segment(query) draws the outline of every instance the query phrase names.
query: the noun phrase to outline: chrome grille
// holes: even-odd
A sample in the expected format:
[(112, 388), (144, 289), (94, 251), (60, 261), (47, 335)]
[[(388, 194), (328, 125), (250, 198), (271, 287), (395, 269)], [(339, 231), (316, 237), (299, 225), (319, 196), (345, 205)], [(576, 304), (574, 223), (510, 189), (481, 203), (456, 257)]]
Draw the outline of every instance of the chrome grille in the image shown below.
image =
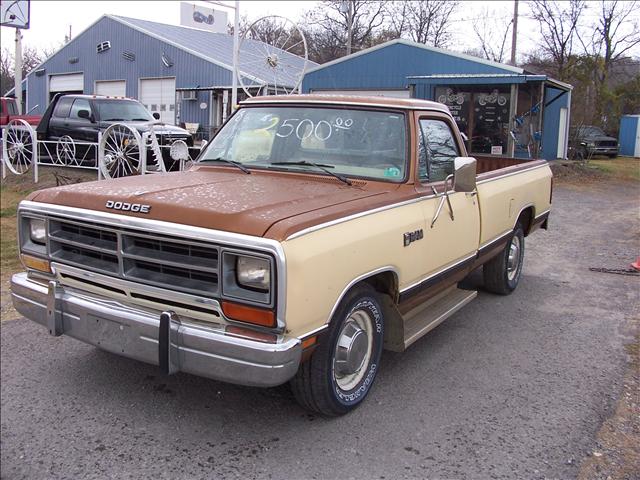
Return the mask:
[(51, 259), (58, 262), (80, 267), (92, 271), (174, 290), (206, 296), (216, 296), (219, 292), (219, 246), (144, 233), (92, 223), (49, 218), (49, 246)]

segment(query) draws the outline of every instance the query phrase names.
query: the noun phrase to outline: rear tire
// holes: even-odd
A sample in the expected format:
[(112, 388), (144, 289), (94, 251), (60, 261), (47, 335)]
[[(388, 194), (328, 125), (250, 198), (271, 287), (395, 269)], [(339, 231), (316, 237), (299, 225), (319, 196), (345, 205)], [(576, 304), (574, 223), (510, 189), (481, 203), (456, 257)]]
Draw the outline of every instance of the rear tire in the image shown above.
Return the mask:
[(518, 284), (522, 273), (525, 246), (524, 239), (524, 231), (522, 225), (518, 222), (507, 244), (502, 252), (498, 255), (484, 264), (483, 273), (485, 289), (493, 293), (503, 295), (507, 295), (514, 291)]
[(350, 291), (341, 302), (330, 323), (329, 329), (319, 340), (319, 345), (309, 360), (303, 363), (295, 377), (290, 382), (296, 400), (306, 409), (328, 416), (337, 416), (345, 414), (354, 409), (362, 403), (371, 389), (377, 373), (383, 345), (384, 325), (383, 313), (378, 295), (371, 286), (363, 284)]

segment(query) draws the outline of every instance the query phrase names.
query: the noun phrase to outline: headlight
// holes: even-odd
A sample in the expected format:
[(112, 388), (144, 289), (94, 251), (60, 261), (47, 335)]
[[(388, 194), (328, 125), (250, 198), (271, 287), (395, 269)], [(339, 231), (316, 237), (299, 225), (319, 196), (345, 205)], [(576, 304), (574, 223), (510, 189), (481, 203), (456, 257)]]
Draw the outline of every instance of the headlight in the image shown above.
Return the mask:
[(29, 218), (29, 232), (31, 241), (36, 244), (42, 245), (46, 245), (46, 232), (45, 223), (44, 219)]
[(270, 264), (268, 260), (259, 258), (242, 256), (238, 256), (237, 259), (236, 271), (238, 284), (250, 288), (254, 288), (263, 291), (268, 291), (270, 283)]

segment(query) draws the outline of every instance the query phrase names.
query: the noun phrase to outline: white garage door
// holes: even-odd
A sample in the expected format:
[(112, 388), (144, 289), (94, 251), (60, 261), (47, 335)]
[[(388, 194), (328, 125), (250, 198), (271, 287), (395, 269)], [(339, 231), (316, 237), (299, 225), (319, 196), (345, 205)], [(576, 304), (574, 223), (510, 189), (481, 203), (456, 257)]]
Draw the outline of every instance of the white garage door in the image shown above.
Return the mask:
[(175, 104), (176, 100), (175, 83), (175, 78), (146, 79), (140, 79), (139, 101), (149, 110), (153, 113), (156, 112), (160, 114), (160, 120), (165, 123), (170, 124), (174, 124), (175, 120)]
[(115, 96), (119, 96), (123, 97), (126, 96), (126, 80), (118, 80), (114, 81), (95, 81), (95, 89), (94, 93), (97, 95)]
[(360, 96), (375, 96), (399, 98), (410, 98), (410, 91), (407, 89), (398, 89), (394, 90), (312, 90), (312, 93), (316, 93), (326, 95), (337, 95)]
[(50, 93), (57, 92), (79, 91), (84, 92), (84, 80), (83, 73), (73, 73), (75, 74), (70, 74), (50, 75), (49, 89)]

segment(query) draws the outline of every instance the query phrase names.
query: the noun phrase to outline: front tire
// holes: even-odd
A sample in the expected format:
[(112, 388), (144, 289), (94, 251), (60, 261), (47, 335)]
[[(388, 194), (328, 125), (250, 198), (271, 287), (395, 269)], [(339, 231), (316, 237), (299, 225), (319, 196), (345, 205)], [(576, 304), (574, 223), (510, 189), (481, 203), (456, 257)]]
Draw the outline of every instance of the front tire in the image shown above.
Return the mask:
[(525, 246), (524, 239), (524, 231), (522, 225), (518, 223), (512, 234), (512, 235), (504, 250), (498, 255), (484, 264), (483, 273), (485, 289), (493, 293), (503, 295), (507, 295), (514, 291), (518, 284), (522, 273)]
[(378, 295), (372, 287), (364, 284), (351, 290), (341, 302), (331, 320), (329, 328), (319, 341), (319, 345), (309, 360), (303, 363), (295, 377), (290, 381), (295, 398), (303, 407), (326, 416), (336, 416), (345, 414), (354, 409), (362, 403), (371, 389), (377, 373), (383, 345), (384, 325), (383, 313)]

